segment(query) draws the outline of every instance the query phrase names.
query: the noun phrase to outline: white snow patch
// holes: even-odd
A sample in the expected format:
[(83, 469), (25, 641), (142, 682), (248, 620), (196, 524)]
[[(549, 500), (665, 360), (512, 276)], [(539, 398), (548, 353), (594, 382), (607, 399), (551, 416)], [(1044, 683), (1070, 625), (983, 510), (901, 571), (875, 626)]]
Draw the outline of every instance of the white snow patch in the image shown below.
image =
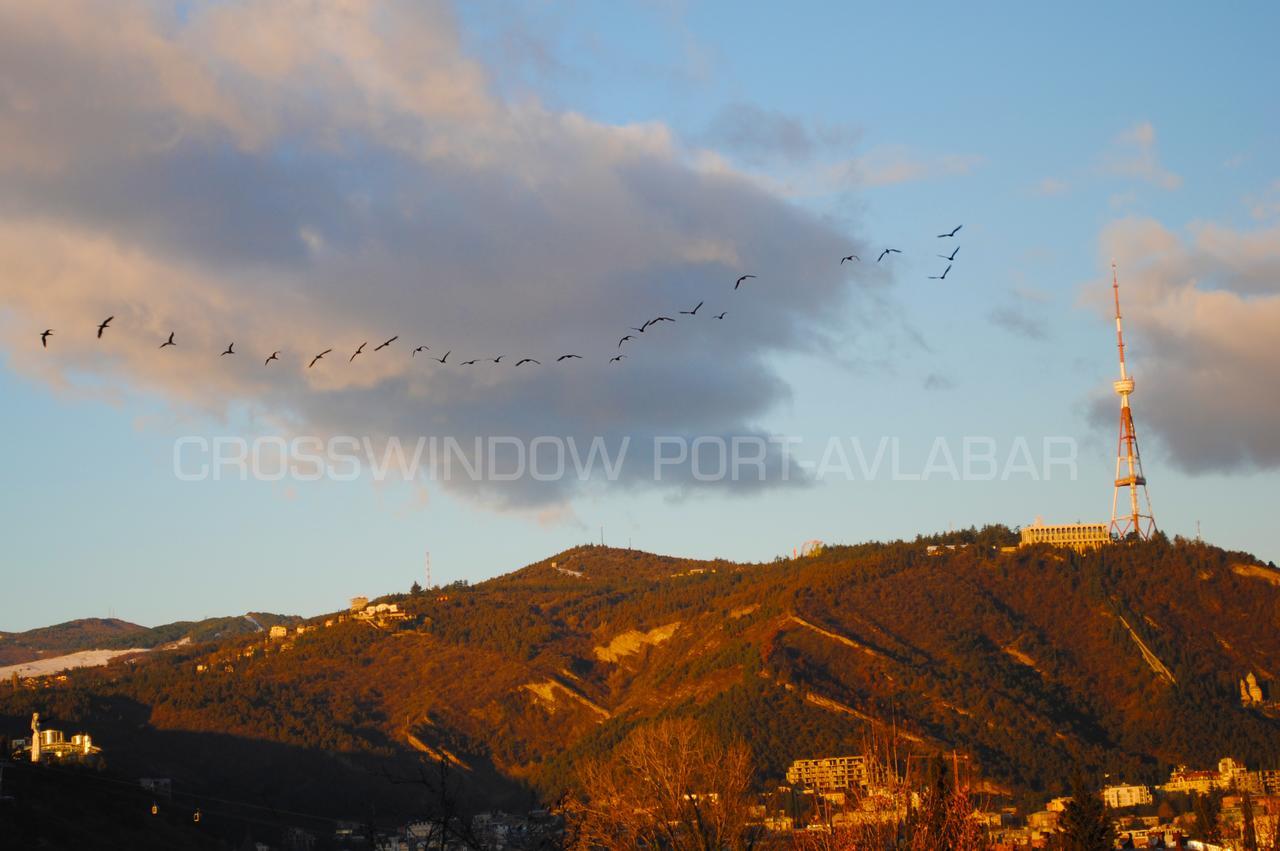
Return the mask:
[(21, 678), (50, 675), (77, 668), (101, 666), (122, 655), (147, 652), (145, 649), (128, 649), (124, 650), (86, 650), (60, 656), (45, 658), (8, 666), (0, 667), (0, 679), (10, 678), (15, 673)]

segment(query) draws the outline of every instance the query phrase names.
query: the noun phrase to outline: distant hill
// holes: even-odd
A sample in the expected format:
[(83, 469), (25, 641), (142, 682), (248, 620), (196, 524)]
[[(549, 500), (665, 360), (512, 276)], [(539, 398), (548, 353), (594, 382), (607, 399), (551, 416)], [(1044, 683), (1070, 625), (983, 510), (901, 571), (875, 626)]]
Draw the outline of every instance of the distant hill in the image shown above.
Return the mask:
[[(794, 758), (854, 753), (897, 732), (901, 752), (956, 752), (991, 789), (1022, 797), (1059, 793), (1077, 767), (1137, 782), (1161, 781), (1175, 764), (1209, 766), (1229, 754), (1253, 766), (1280, 767), (1280, 721), (1240, 704), (1238, 680), (1251, 670), (1267, 682), (1280, 674), (1280, 573), (1251, 556), (1184, 540), (1118, 545), (1086, 556), (1043, 547), (1001, 552), (1013, 535), (998, 527), (902, 542), (828, 547), (810, 556), (761, 564), (690, 560), (597, 546), (578, 547), (483, 583), (391, 597), (411, 618), (382, 626), (331, 616), (309, 620), (312, 631), (272, 643), (259, 634), (228, 636), (72, 674), (68, 682), (49, 689), (0, 690), (0, 722), (20, 735), (30, 711), (40, 710), (53, 726), (91, 730), (111, 768), (138, 776), (169, 776), (189, 790), (290, 808), (358, 816), (374, 804), (383, 817), (417, 812), (423, 788), (400, 780), (417, 776), (420, 758), (447, 758), (475, 795), (517, 806), (553, 796), (573, 782), (576, 761), (604, 753), (636, 725), (661, 716), (690, 715), (723, 737), (745, 739), (753, 748), (760, 785), (779, 781)], [(926, 543), (970, 544), (939, 555), (927, 554)]]
[(52, 626), (14, 633), (0, 632), (0, 667), (88, 650), (147, 649), (178, 641), (200, 642), (249, 634), (267, 629), (276, 624), (293, 624), (301, 621), (300, 617), (265, 613), (251, 613), (244, 616), (210, 618), (199, 621), (182, 621), (150, 628), (118, 619), (79, 619)]
[(118, 619), (89, 618), (69, 621), (64, 623), (17, 633), (0, 632), (0, 666), (30, 661), (45, 656), (56, 656), (83, 650), (104, 648), (121, 637), (145, 631), (145, 627)]

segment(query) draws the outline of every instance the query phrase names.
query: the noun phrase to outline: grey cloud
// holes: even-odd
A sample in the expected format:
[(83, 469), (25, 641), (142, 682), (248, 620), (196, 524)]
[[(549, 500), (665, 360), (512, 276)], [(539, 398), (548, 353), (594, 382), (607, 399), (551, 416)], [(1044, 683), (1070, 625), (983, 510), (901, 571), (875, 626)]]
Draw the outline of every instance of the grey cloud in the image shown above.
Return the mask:
[(793, 116), (747, 103), (738, 102), (726, 105), (716, 115), (705, 132), (705, 141), (718, 147), (730, 150), (749, 163), (759, 164), (779, 159), (795, 164), (804, 164), (824, 153), (853, 145), (861, 134), (850, 128), (835, 126), (813, 126)]
[[(32, 356), (24, 338), (6, 337), (11, 367), (53, 381), (116, 382), (168, 395), (177, 406), (218, 414), (241, 403), (298, 432), (389, 437), (559, 436), (634, 443), (621, 486), (691, 492), (714, 486), (677, 478), (655, 484), (645, 449), (659, 435), (761, 435), (760, 423), (790, 392), (770, 367), (770, 353), (810, 350), (829, 334), (845, 332), (842, 306), (874, 295), (885, 279), (840, 270), (829, 260), (865, 246), (730, 171), (704, 171), (689, 163), (661, 125), (613, 127), (531, 106), (512, 107), (493, 98), (456, 46), (447, 9), (391, 3), (375, 12), (322, 4), (296, 15), (289, 4), (263, 3), (260, 22), (222, 17), (252, 10), (197, 6), (187, 22), (154, 19), (143, 5), (129, 6), (130, 39), (115, 42), (105, 9), (88, 3), (67, 14), (98, 34), (92, 50), (107, 57), (122, 54), (139, 39), (153, 48), (137, 57), (142, 76), (159, 78), (179, 67), (202, 107), (193, 116), (186, 91), (117, 91), (129, 81), (84, 80), (118, 110), (107, 136), (60, 137), (44, 162), (0, 151), (0, 267), (0, 303), (26, 324), (88, 329), (82, 339), (69, 329), (47, 355)], [(8, 103), (38, 100), (63, 129), (95, 125), (75, 87), (48, 87), (28, 63), (84, 70), (83, 44), (26, 26), (31, 42), (21, 53), (0, 52), (0, 77), (18, 82), (20, 92), (0, 104), (0, 126), (25, 121)], [(505, 486), (457, 484), (468, 495), (500, 507), (545, 505), (571, 498), (578, 484), (525, 481)], [(705, 301), (700, 317), (656, 326), (626, 345), (627, 361), (608, 364), (628, 326)], [(127, 130), (133, 120), (183, 129), (162, 146), (139, 145)], [(396, 333), (398, 345), (349, 367), (342, 353)], [(781, 484), (782, 449), (769, 453), (770, 481), (718, 484), (738, 493)], [(330, 15), (342, 15), (347, 37), (339, 44), (307, 36)], [(407, 354), (419, 343), (454, 352), (447, 368)], [(360, 60), (378, 65), (365, 75), (332, 52), (377, 46)], [(181, 346), (156, 359), (154, 336), (177, 328)], [(94, 343), (91, 328), (108, 313), (119, 316), (105, 344)], [(26, 152), (36, 151), (50, 128), (24, 124)], [(231, 364), (212, 355), (233, 338), (244, 357)], [(454, 367), (459, 360), (502, 355), (505, 364)], [(282, 363), (265, 370), (258, 354), (283, 349)], [(223, 33), (261, 23), (243, 45)], [(306, 370), (309, 356), (331, 346), (335, 355)], [(587, 359), (553, 366), (554, 357), (570, 351)], [(544, 366), (510, 367), (521, 356), (538, 357)], [(733, 281), (746, 271), (759, 275), (734, 293)], [(415, 35), (441, 50), (417, 50)], [(730, 310), (723, 323), (708, 314)]]
[(954, 389), (956, 385), (955, 381), (950, 377), (936, 373), (930, 373), (922, 380), (922, 385), (924, 389), (932, 391), (938, 391)]
[(990, 322), (1010, 332), (1031, 340), (1043, 340), (1048, 334), (1047, 326), (1043, 319), (1030, 315), (1025, 309), (1007, 306), (993, 309), (986, 315)]

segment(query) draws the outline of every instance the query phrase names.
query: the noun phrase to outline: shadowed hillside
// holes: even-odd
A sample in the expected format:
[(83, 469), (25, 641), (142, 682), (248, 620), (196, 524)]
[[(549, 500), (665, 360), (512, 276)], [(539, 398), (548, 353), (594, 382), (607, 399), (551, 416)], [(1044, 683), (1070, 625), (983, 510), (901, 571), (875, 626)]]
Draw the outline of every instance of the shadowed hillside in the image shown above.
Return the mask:
[(860, 751), (872, 733), (883, 742), (896, 726), (900, 748), (968, 755), (975, 774), (1014, 794), (1060, 792), (1077, 766), (1139, 781), (1161, 780), (1173, 764), (1209, 765), (1228, 753), (1257, 766), (1280, 765), (1280, 721), (1241, 706), (1237, 681), (1249, 670), (1270, 681), (1280, 669), (1280, 593), (1274, 570), (1249, 556), (1187, 541), (1119, 545), (1085, 557), (1044, 547), (1000, 553), (1005, 531), (986, 530), (947, 538), (983, 542), (938, 556), (927, 555), (923, 541), (827, 548), (812, 556), (766, 564), (694, 561), (594, 546), (576, 548), (483, 584), (391, 597), (412, 617), (380, 627), (351, 619), (273, 643), (258, 635), (187, 646), (83, 672), (52, 688), (0, 692), (0, 712), (15, 735), (35, 709), (56, 726), (91, 729), (112, 769), (167, 776), (202, 791), (266, 797), (282, 806), (360, 815), (370, 799), (411, 815), (412, 791), (387, 777), (412, 774), (420, 758), (448, 759), (473, 792), (516, 805), (554, 796), (572, 782), (575, 760), (604, 753), (638, 723), (661, 716), (694, 716), (721, 736), (750, 743), (761, 783), (779, 780), (791, 759)]

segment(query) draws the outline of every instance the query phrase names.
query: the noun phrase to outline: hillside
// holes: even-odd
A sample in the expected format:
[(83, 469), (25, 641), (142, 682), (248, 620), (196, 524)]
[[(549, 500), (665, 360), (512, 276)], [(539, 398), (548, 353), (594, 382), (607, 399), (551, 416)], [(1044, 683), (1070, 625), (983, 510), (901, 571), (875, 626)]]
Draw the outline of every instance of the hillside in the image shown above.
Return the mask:
[(203, 642), (260, 632), (276, 624), (293, 624), (301, 621), (299, 617), (262, 613), (250, 613), (243, 616), (218, 617), (195, 621), (181, 621), (154, 627), (146, 627), (118, 619), (78, 619), (55, 625), (22, 632), (0, 632), (0, 667), (92, 650), (150, 649), (174, 642)]
[(896, 727), (901, 749), (969, 757), (974, 775), (1014, 796), (1058, 793), (1077, 766), (1147, 783), (1160, 780), (1174, 764), (1209, 765), (1228, 753), (1255, 765), (1280, 766), (1280, 721), (1240, 705), (1237, 680), (1250, 670), (1269, 682), (1280, 670), (1280, 591), (1275, 570), (1247, 555), (1184, 540), (1117, 546), (1086, 557), (1039, 547), (1005, 554), (989, 545), (1007, 537), (998, 529), (948, 537), (984, 543), (931, 557), (922, 541), (831, 547), (813, 556), (765, 564), (702, 562), (594, 546), (570, 550), (485, 583), (392, 598), (413, 616), (383, 629), (349, 619), (278, 643), (258, 635), (190, 645), (72, 674), (66, 683), (43, 689), (0, 690), (0, 731), (21, 735), (31, 711), (39, 710), (52, 726), (91, 730), (111, 769), (135, 776), (170, 776), (187, 791), (338, 815), (361, 816), (375, 800), (381, 815), (412, 814), (422, 803), (423, 785), (391, 781), (415, 777), (420, 756), (447, 756), (476, 796), (514, 806), (554, 796), (573, 782), (575, 760), (604, 752), (637, 724), (662, 715), (691, 715), (721, 735), (751, 743), (761, 784), (780, 780), (790, 759), (861, 751), (872, 733), (883, 742)]
[(47, 627), (21, 632), (0, 632), (0, 665), (11, 665), (30, 661), (46, 656), (55, 656), (86, 650), (103, 648), (122, 637), (144, 632), (146, 628), (123, 620), (90, 618), (75, 620)]

